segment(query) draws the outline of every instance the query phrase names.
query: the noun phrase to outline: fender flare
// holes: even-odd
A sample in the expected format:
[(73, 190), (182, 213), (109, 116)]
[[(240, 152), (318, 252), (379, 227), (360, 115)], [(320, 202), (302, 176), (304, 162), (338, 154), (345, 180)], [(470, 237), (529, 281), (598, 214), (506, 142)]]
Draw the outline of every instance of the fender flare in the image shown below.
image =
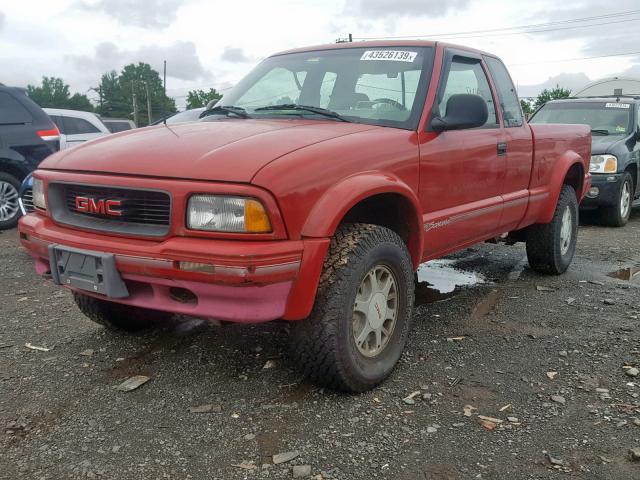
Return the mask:
[(397, 194), (405, 200), (410, 208), (408, 214), (414, 217), (414, 224), (409, 226), (410, 236), (408, 246), (415, 268), (419, 264), (422, 256), (424, 232), (422, 226), (422, 219), (420, 203), (415, 193), (407, 184), (397, 177), (389, 174), (376, 171), (369, 171), (346, 178), (329, 188), (315, 204), (311, 210), (301, 230), (301, 236), (306, 237), (326, 238), (332, 236), (346, 214), (356, 205), (362, 201), (379, 194)]
[(579, 179), (579, 187), (576, 191), (577, 199), (579, 203), (583, 196), (585, 183), (585, 177), (588, 173), (585, 170), (585, 165), (583, 159), (576, 152), (569, 150), (559, 157), (557, 161), (553, 172), (549, 181), (549, 196), (547, 201), (540, 213), (540, 217), (537, 223), (548, 223), (552, 221), (563, 184), (570, 170), (577, 165), (581, 172)]

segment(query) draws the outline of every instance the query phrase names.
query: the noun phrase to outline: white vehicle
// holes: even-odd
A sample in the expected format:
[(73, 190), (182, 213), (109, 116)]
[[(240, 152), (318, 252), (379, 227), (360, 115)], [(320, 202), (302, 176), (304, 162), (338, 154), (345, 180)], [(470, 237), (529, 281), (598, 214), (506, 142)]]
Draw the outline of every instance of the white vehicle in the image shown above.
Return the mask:
[(112, 133), (116, 133), (129, 130), (137, 128), (135, 124), (132, 120), (119, 118), (114, 118), (100, 117), (101, 120), (105, 125)]
[(45, 108), (43, 109), (56, 125), (60, 132), (60, 149), (66, 149), (85, 142), (111, 133), (98, 116), (90, 112), (62, 109)]

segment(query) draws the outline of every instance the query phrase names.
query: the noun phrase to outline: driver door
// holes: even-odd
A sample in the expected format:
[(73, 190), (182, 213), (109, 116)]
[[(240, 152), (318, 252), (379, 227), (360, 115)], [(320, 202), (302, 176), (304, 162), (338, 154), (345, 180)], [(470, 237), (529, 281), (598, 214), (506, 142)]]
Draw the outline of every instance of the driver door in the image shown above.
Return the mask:
[(427, 131), (421, 134), (420, 149), (420, 201), (422, 206), (425, 235), (424, 255), (433, 258), (454, 250), (462, 246), (486, 239), (498, 229), (503, 205), (501, 194), (505, 168), (505, 158), (500, 151), (503, 134), (496, 111), (495, 95), (492, 89), (483, 59), (470, 53), (447, 49), (444, 56), (442, 72), (433, 110), (434, 115), (446, 116), (447, 100), (454, 94), (477, 94), (487, 102), (488, 118), (484, 126), (471, 129), (452, 130), (439, 133)]

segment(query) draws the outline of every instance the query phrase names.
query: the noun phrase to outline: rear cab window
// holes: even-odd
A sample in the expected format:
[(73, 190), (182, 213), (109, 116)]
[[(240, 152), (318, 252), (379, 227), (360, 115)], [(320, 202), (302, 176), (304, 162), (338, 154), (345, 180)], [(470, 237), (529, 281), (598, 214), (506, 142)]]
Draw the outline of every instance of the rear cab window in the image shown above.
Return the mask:
[(22, 124), (31, 123), (33, 120), (31, 113), (11, 94), (7, 92), (0, 92), (0, 124), (10, 125), (11, 124)]
[(517, 93), (507, 69), (499, 59), (485, 56), (484, 58), (495, 84), (505, 127), (519, 127), (523, 125), (524, 121), (520, 102), (518, 98)]

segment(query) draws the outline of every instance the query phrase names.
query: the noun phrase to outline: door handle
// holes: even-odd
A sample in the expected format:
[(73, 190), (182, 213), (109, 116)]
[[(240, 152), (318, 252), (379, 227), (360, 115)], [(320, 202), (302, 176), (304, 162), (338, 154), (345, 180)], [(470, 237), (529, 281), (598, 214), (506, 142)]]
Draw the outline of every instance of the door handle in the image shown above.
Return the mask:
[(505, 143), (498, 143), (497, 146), (497, 152), (498, 156), (502, 156), (507, 154), (507, 144)]

